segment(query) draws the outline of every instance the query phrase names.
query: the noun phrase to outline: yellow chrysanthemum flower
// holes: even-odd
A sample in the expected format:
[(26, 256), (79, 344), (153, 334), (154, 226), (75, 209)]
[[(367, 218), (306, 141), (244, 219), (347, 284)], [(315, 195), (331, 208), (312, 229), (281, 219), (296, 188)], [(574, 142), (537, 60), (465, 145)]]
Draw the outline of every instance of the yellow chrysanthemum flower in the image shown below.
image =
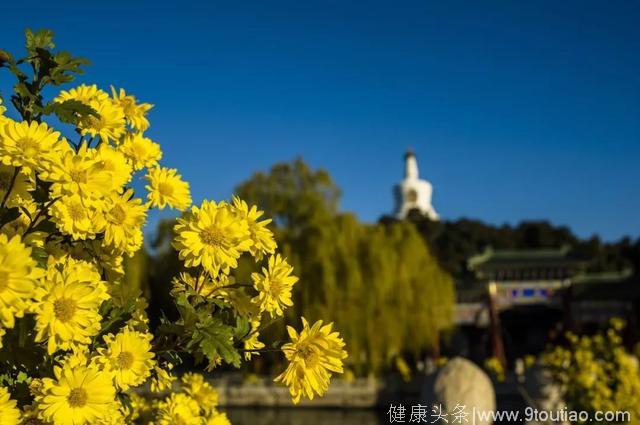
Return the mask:
[(124, 274), (122, 252), (117, 252), (104, 245), (100, 239), (89, 239), (81, 243), (74, 243), (70, 245), (66, 243), (61, 243), (56, 240), (49, 241), (45, 246), (45, 250), (50, 257), (62, 263), (68, 255), (75, 259), (93, 263), (104, 275), (105, 280), (109, 282), (114, 282), (122, 278)]
[(200, 274), (196, 277), (188, 273), (182, 272), (177, 276), (172, 279), (173, 288), (172, 290), (172, 294), (176, 294), (184, 292), (188, 289), (192, 290), (200, 295), (204, 297), (209, 297), (213, 295), (221, 295), (227, 290), (220, 290), (224, 286), (231, 285), (236, 282), (234, 278), (226, 275), (220, 275), (213, 279), (209, 276), (205, 274)]
[(322, 396), (327, 390), (332, 373), (343, 373), (343, 361), (347, 356), (344, 346), (344, 342), (337, 332), (332, 332), (332, 323), (324, 326), (322, 321), (317, 321), (311, 328), (305, 318), (302, 318), (303, 328), (299, 334), (291, 326), (287, 327), (291, 342), (283, 345), (282, 350), (290, 364), (282, 374), (275, 378), (275, 382), (281, 382), (288, 387), (294, 403), (298, 403), (303, 395), (312, 400), (315, 394)]
[(125, 273), (123, 263), (124, 259), (122, 251), (115, 250), (109, 246), (107, 246), (99, 240), (95, 239), (90, 241), (91, 245), (89, 248), (91, 252), (84, 251), (84, 255), (90, 254), (91, 260), (100, 268), (102, 268), (107, 281), (113, 282), (122, 278)]
[(131, 133), (126, 135), (120, 149), (124, 153), (131, 163), (136, 171), (140, 170), (146, 167), (154, 167), (158, 165), (158, 161), (162, 158), (162, 152), (159, 144), (155, 143), (150, 139), (145, 137), (139, 133)]
[(197, 401), (185, 394), (179, 393), (173, 393), (164, 400), (158, 403), (158, 408), (157, 419), (154, 423), (158, 425), (202, 425), (202, 420), (200, 414), (200, 408)]
[(43, 282), (43, 286), (37, 289), (37, 298), (39, 302), (36, 308), (36, 342), (48, 340), (47, 348), (50, 355), (59, 349), (69, 349), (75, 344), (89, 344), (92, 337), (99, 332), (100, 328), (101, 317), (98, 311), (102, 302), (109, 298), (106, 289), (106, 284), (101, 278), (94, 265), (83, 261), (68, 258), (61, 264), (50, 264)]
[(98, 156), (95, 149), (91, 149), (84, 145), (76, 152), (68, 151), (63, 155), (58, 163), (51, 167), (49, 171), (42, 173), (41, 178), (46, 181), (52, 182), (51, 193), (53, 197), (77, 194), (81, 196), (86, 204), (92, 201), (101, 199), (107, 196), (115, 189), (113, 173), (105, 169), (103, 163)]
[[(6, 195), (7, 197), (5, 205), (10, 208), (24, 205), (32, 199), (31, 193), (29, 193), (35, 189), (35, 183), (28, 176), (23, 173), (19, 172), (16, 175), (16, 168), (11, 166), (0, 164), (0, 200), (5, 198)], [(7, 196), (7, 191), (11, 188), (11, 193)]]
[(99, 137), (103, 142), (107, 143), (111, 141), (117, 143), (120, 138), (125, 132), (125, 117), (122, 108), (110, 100), (105, 101), (93, 101), (89, 104), (96, 112), (99, 116), (89, 116), (84, 118), (78, 125), (82, 135), (89, 135), (93, 137)]
[(8, 389), (4, 387), (0, 387), (0, 424), (5, 425), (18, 425), (20, 422), (20, 412), (17, 407), (17, 402), (11, 398), (11, 394), (9, 393)]
[(148, 129), (149, 125), (149, 121), (146, 117), (147, 112), (154, 106), (152, 104), (144, 103), (138, 104), (135, 96), (126, 94), (125, 90), (121, 88), (118, 92), (114, 87), (111, 87), (113, 99), (123, 110), (127, 122), (134, 128), (142, 132)]
[(188, 208), (191, 203), (191, 197), (188, 183), (182, 180), (176, 169), (171, 169), (160, 167), (149, 169), (146, 179), (151, 183), (145, 187), (149, 191), (148, 196), (149, 201), (152, 207), (156, 207), (163, 209), (167, 206), (182, 211)]
[(93, 364), (90, 351), (88, 345), (81, 345), (73, 347), (73, 350), (64, 355), (61, 359), (59, 363), (68, 366), (72, 368), (86, 366), (90, 363)]
[[(131, 317), (126, 324), (129, 329), (134, 330), (141, 332), (149, 332), (149, 319), (146, 310), (148, 308), (148, 304), (145, 298), (141, 296), (137, 296), (139, 297), (135, 299), (133, 312), (131, 313)], [(121, 286), (132, 286), (124, 284)]]
[(89, 85), (84, 84), (67, 91), (61, 91), (54, 101), (58, 103), (61, 103), (68, 100), (76, 100), (81, 102), (86, 105), (89, 105), (93, 102), (97, 102), (101, 103), (109, 101), (109, 94), (98, 88), (97, 85)]
[(260, 354), (254, 351), (264, 349), (265, 344), (258, 340), (260, 335), (259, 331), (260, 325), (260, 320), (254, 319), (250, 321), (250, 332), (248, 336), (244, 342), (244, 349), (246, 350), (244, 354), (245, 360), (249, 361), (253, 355)]
[(19, 122), (7, 120), (0, 127), (0, 156), (4, 165), (12, 165), (18, 167), (22, 167), (22, 171), (26, 174), (30, 174), (34, 171), (40, 172), (46, 170), (51, 163), (57, 162), (61, 149), (59, 141), (60, 137), (60, 133), (54, 131), (48, 127), (46, 123), (30, 122), (25, 121)]
[(113, 374), (115, 383), (117, 387), (123, 390), (138, 386), (145, 382), (151, 375), (151, 371), (155, 363), (153, 359), (154, 355), (151, 351), (151, 343), (152, 335), (144, 333), (132, 331), (126, 328), (116, 335), (110, 334), (104, 337), (106, 347), (97, 349), (99, 354), (97, 360), (98, 364), (102, 365)]
[(188, 373), (182, 376), (182, 387), (185, 393), (192, 398), (197, 401), (201, 408), (207, 413), (212, 412), (218, 405), (218, 393), (204, 378), (201, 374), (193, 373)]
[(140, 199), (133, 197), (133, 190), (129, 189), (122, 195), (116, 194), (112, 194), (104, 204), (103, 214), (106, 225), (105, 229), (104, 242), (108, 245), (116, 249), (131, 255), (137, 251), (142, 246), (143, 238), (142, 227), (145, 223), (147, 210)]
[(283, 259), (279, 254), (270, 256), (268, 263), (268, 268), (262, 268), (262, 274), (256, 273), (252, 273), (251, 277), (258, 294), (255, 300), (260, 306), (260, 310), (270, 313), (271, 317), (281, 316), (283, 313), (283, 308), (293, 305), (291, 298), (292, 287), (298, 280), (297, 276), (292, 276), (293, 267), (288, 264), (284, 258)]
[(10, 240), (5, 234), (0, 234), (0, 322), (4, 327), (13, 328), (15, 321), (15, 317), (22, 317), (27, 309), (29, 300), (33, 297), (38, 281), (43, 274), (43, 270), (37, 267), (37, 263), (31, 256), (31, 248), (24, 246), (19, 235), (13, 236)]
[(102, 144), (97, 150), (96, 159), (100, 164), (102, 170), (110, 173), (112, 177), (112, 181), (111, 184), (114, 189), (118, 189), (130, 182), (132, 177), (132, 167), (128, 162), (124, 154), (107, 144)]
[[(17, 235), (23, 237), (22, 242), (27, 246), (33, 248), (37, 247), (42, 248), (48, 235), (47, 233), (41, 230), (33, 230), (33, 227), (47, 219), (45, 213), (38, 217), (38, 213), (41, 209), (35, 201), (31, 200), (20, 200), (20, 203), (16, 202), (20, 208), (20, 215), (14, 220), (3, 225), (0, 232), (6, 235), (10, 238)], [(31, 231), (25, 235), (25, 230), (31, 226)]]
[(30, 384), (29, 385), (29, 391), (31, 395), (35, 398), (37, 398), (43, 396), (43, 380), (40, 378), (33, 378)]
[(44, 378), (42, 385), (42, 394), (36, 397), (39, 409), (43, 418), (55, 425), (84, 425), (100, 423), (118, 410), (115, 398), (116, 392), (110, 374), (101, 371), (95, 366), (74, 366), (65, 365), (61, 367), (55, 366), (54, 371), (55, 379)]
[(152, 393), (158, 393), (166, 390), (171, 388), (173, 384), (176, 379), (176, 377), (170, 373), (173, 367), (172, 363), (168, 363), (164, 365), (158, 365), (158, 364), (154, 367), (152, 377), (150, 381), (150, 388)]
[(186, 267), (196, 267), (200, 265), (215, 277), (221, 269), (225, 274), (237, 266), (237, 260), (243, 252), (248, 251), (253, 243), (251, 239), (247, 221), (238, 216), (228, 203), (223, 202), (217, 203), (204, 200), (200, 208), (195, 206), (186, 214), (178, 220), (174, 228), (176, 235), (173, 245), (179, 252), (180, 259), (185, 261)]
[(131, 415), (130, 420), (135, 421), (141, 417), (149, 415), (151, 411), (152, 407), (152, 403), (144, 397), (135, 392), (131, 392), (130, 395)]
[[(129, 411), (128, 407), (118, 402), (107, 416), (94, 424), (99, 425), (122, 425), (131, 423), (126, 420)], [(119, 408), (115, 407), (119, 406)]]
[(21, 419), (22, 419), (21, 425), (50, 425), (50, 422), (46, 422), (39, 418), (39, 411), (35, 405), (26, 406), (22, 407)]
[(223, 412), (214, 411), (206, 420), (206, 425), (231, 425), (231, 423), (228, 418), (226, 414)]
[(101, 211), (97, 208), (90, 204), (78, 195), (75, 194), (70, 196), (63, 196), (54, 202), (50, 209), (51, 219), (62, 233), (69, 235), (78, 240), (93, 239), (97, 233), (101, 232), (105, 226), (105, 222)]
[(264, 214), (263, 211), (259, 211), (255, 205), (250, 208), (246, 202), (234, 196), (233, 203), (239, 214), (247, 220), (252, 239), (254, 243), (250, 249), (251, 254), (258, 260), (262, 259), (263, 255), (274, 253), (277, 246), (272, 232), (266, 227), (271, 221), (271, 219), (266, 219), (259, 222), (259, 218)]

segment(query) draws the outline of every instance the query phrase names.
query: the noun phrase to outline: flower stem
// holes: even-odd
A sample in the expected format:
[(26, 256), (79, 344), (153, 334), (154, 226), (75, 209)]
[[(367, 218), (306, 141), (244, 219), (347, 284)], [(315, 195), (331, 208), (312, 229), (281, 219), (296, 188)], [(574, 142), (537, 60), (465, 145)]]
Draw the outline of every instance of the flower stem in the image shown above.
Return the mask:
[(46, 204), (45, 204), (35, 217), (31, 222), (30, 224), (23, 234), (24, 235), (25, 235), (31, 231), (36, 225), (38, 220), (46, 210), (47, 212), (48, 210), (56, 201), (60, 199), (59, 197), (51, 200)]

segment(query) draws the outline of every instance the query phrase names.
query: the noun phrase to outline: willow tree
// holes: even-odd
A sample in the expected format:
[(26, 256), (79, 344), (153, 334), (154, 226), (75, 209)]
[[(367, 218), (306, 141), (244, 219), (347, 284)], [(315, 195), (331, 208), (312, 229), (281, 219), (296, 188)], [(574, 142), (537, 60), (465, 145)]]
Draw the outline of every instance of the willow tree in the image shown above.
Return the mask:
[[(274, 219), (274, 230), (279, 244), (298, 273), (302, 283), (294, 291), (294, 307), (289, 312), (291, 319), (300, 314), (313, 319), (323, 318), (336, 322), (342, 331), (351, 353), (350, 359), (357, 374), (380, 373), (398, 356), (411, 356), (416, 358), (428, 352), (437, 353), (440, 332), (451, 326), (454, 295), (451, 277), (443, 271), (413, 224), (406, 222), (386, 224), (362, 224), (352, 215), (339, 212), (340, 191), (326, 171), (310, 169), (300, 158), (292, 162), (277, 164), (267, 173), (259, 172), (238, 187), (235, 192), (248, 201), (256, 204)], [(275, 327), (274, 333), (282, 333), (282, 327)]]

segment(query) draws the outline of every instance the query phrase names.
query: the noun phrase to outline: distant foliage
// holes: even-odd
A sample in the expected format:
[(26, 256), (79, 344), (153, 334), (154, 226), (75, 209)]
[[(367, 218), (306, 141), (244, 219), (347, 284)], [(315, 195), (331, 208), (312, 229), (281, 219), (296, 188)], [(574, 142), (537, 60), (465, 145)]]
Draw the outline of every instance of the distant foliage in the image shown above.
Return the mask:
[[(445, 270), (452, 274), (457, 281), (470, 281), (475, 279), (467, 267), (467, 261), (470, 257), (479, 253), (489, 246), (495, 249), (522, 249), (557, 248), (567, 245), (571, 247), (574, 253), (589, 261), (587, 271), (595, 272), (606, 271), (621, 271), (630, 268), (640, 273), (640, 238), (633, 240), (625, 238), (613, 243), (604, 242), (596, 236), (586, 239), (581, 239), (571, 232), (570, 228), (563, 226), (555, 226), (545, 221), (525, 221), (515, 226), (506, 225), (496, 226), (477, 220), (465, 218), (453, 221), (434, 222), (415, 211), (409, 215), (409, 220), (415, 224), (421, 234), (429, 244)], [(386, 216), (381, 221), (385, 223), (395, 222), (394, 218)]]
[(379, 373), (394, 364), (394, 360), (399, 354), (417, 359), (429, 351), (437, 355), (440, 333), (452, 325), (454, 294), (451, 276), (442, 270), (415, 228), (411, 223), (397, 223), (390, 225), (360, 223), (354, 215), (338, 213), (339, 190), (326, 172), (309, 168), (301, 159), (288, 163), (275, 164), (268, 174), (258, 173), (237, 188), (237, 193), (249, 202), (254, 203), (274, 217), (277, 224), (274, 234), (285, 255), (297, 271), (303, 284), (294, 290), (294, 307), (288, 311), (291, 319), (302, 313), (309, 318), (330, 317), (342, 331), (350, 351), (352, 364), (358, 374)]

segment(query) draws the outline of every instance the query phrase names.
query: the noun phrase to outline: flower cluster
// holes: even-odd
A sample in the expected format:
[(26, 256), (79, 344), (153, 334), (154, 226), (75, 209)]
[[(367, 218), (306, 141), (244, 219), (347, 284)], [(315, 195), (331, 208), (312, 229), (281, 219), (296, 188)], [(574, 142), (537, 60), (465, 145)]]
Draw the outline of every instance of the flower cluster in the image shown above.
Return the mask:
[(608, 331), (590, 336), (567, 335), (568, 347), (556, 346), (545, 353), (542, 359), (562, 391), (564, 399), (571, 410), (592, 412), (601, 411), (625, 411), (630, 413), (635, 424), (640, 416), (640, 364), (637, 356), (627, 351), (623, 344), (621, 333), (625, 326), (624, 320), (612, 319)]
[(231, 425), (226, 415), (218, 409), (218, 393), (200, 374), (188, 373), (181, 378), (179, 390), (171, 393), (163, 398), (150, 400), (137, 394), (132, 397), (132, 413), (131, 418), (139, 422), (166, 425), (182, 424), (189, 425)]
[[(30, 78), (19, 66), (28, 62), (34, 71), (30, 85), (18, 84), (12, 100), (19, 118), (8, 117), (0, 99), (0, 424), (36, 423), (64, 425), (143, 423), (164, 424), (227, 424), (226, 416), (217, 410), (217, 392), (197, 373), (182, 377), (182, 389), (162, 399), (144, 400), (136, 390), (145, 387), (154, 394), (172, 388), (176, 378), (172, 373), (173, 366), (188, 356), (212, 369), (223, 362), (238, 365), (265, 347), (259, 338), (263, 315), (278, 318), (291, 303), (291, 291), (297, 280), (285, 258), (276, 253), (277, 245), (260, 210), (235, 197), (231, 202), (204, 201), (193, 207), (189, 186), (177, 170), (163, 166), (160, 146), (144, 134), (151, 127), (147, 115), (152, 106), (119, 89), (109, 93), (92, 84), (61, 91), (51, 102), (45, 102), (41, 93), (46, 84), (58, 85), (72, 80), (85, 60), (54, 52), (51, 32), (27, 33), (28, 57), (18, 60), (8, 59), (6, 66), (22, 82)], [(172, 293), (180, 318), (172, 323), (166, 318), (157, 329), (150, 329), (145, 311), (147, 304), (143, 296), (128, 297), (123, 262), (143, 247), (143, 229), (149, 209), (169, 207), (184, 213), (176, 223), (174, 246), (187, 271), (175, 278)], [(290, 328), (292, 342), (281, 347), (291, 366), (277, 379), (289, 386), (294, 401), (326, 392), (331, 373), (340, 373), (346, 353), (339, 335), (320, 322), (310, 327), (304, 318), (301, 334)], [(233, 273), (243, 255), (265, 266), (252, 276), (252, 283), (237, 283)], [(134, 188), (136, 179), (146, 178), (146, 196), (140, 197)], [(56, 130), (44, 120), (51, 116), (62, 127)]]

